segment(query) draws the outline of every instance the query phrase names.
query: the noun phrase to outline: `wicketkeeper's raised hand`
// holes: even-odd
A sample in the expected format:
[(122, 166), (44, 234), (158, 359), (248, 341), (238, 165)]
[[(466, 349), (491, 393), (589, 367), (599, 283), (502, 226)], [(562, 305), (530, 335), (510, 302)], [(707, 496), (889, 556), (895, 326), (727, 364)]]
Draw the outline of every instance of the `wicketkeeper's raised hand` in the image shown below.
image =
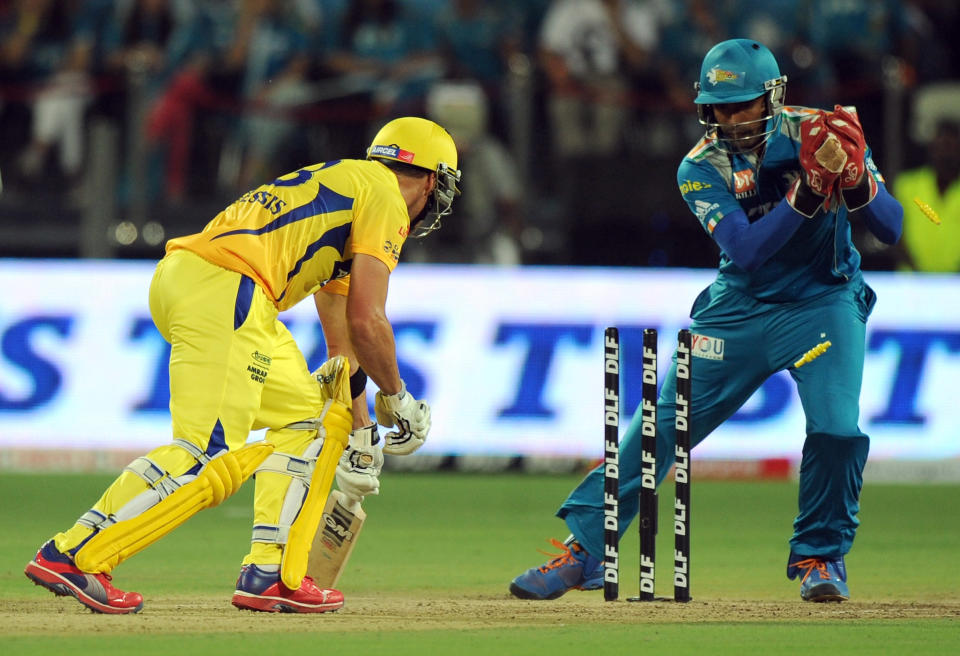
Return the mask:
[(839, 178), (844, 169), (848, 156), (843, 147), (840, 138), (829, 130), (826, 122), (828, 115), (820, 110), (815, 117), (805, 120), (801, 125), (801, 147), (799, 157), (802, 173), (787, 192), (787, 201), (794, 209), (808, 218), (812, 218), (822, 207), (828, 209)]
[(838, 184), (845, 203), (850, 211), (860, 208), (870, 202), (879, 190), (876, 181), (867, 171), (866, 152), (866, 144), (862, 127), (855, 109), (836, 105), (833, 112), (827, 115), (826, 122), (828, 130), (837, 137), (846, 157), (842, 173)]
[(401, 390), (397, 394), (386, 395), (378, 391), (375, 398), (375, 413), (379, 424), (389, 428), (395, 426), (398, 430), (387, 433), (384, 437), (383, 453), (394, 455), (406, 455), (412, 453), (422, 446), (426, 439), (431, 425), (430, 406), (424, 401), (415, 400), (407, 391), (405, 383), (401, 380)]

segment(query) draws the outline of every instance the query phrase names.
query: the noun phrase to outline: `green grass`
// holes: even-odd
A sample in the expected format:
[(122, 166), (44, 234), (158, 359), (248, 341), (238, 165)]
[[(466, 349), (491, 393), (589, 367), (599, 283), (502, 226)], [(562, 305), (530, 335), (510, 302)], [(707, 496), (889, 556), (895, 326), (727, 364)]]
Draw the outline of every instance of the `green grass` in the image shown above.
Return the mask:
[[(825, 647), (838, 654), (956, 653), (960, 648), (960, 578), (954, 564), (960, 540), (960, 486), (866, 485), (862, 496), (861, 529), (847, 561), (853, 602), (835, 609), (863, 606), (947, 604), (948, 616), (876, 619), (859, 615), (854, 622), (799, 601), (797, 583), (787, 581), (784, 574), (796, 498), (796, 483), (694, 482), (692, 494), (692, 594), (696, 602), (764, 602), (817, 611), (800, 621), (742, 617), (717, 621), (651, 621), (618, 606), (625, 622), (600, 622), (572, 613), (561, 621), (519, 622), (464, 629), (409, 627), (400, 622), (395, 630), (348, 630), (319, 636), (301, 624), (276, 624), (287, 619), (246, 614), (248, 624), (272, 622), (272, 632), (234, 634), (204, 630), (204, 621), (190, 620), (195, 625), (178, 634), (151, 632), (146, 622), (135, 635), (16, 636), (16, 603), (52, 599), (49, 594), (29, 584), (21, 570), (36, 548), (55, 531), (67, 528), (97, 497), (113, 477), (97, 475), (32, 475), (0, 473), (0, 608), (0, 638), (5, 653), (135, 654), (204, 653), (210, 656), (319, 650), (330, 640), (336, 652), (375, 654), (497, 654), (623, 653), (650, 647), (673, 654), (796, 653)], [(349, 597), (503, 599), (511, 577), (545, 559), (536, 549), (551, 550), (545, 539), (566, 537), (565, 526), (552, 515), (579, 477), (517, 475), (385, 473), (380, 497), (367, 500), (368, 521), (340, 587)], [(249, 485), (218, 508), (208, 510), (121, 566), (122, 585), (150, 597), (195, 595), (229, 598), (240, 561), (248, 546), (253, 486)], [(672, 541), (668, 521), (672, 492), (666, 488), (662, 496), (658, 595), (672, 594), (668, 577)], [(621, 596), (637, 593), (637, 534), (632, 528), (622, 544)], [(572, 593), (562, 600), (573, 611), (580, 603), (597, 608), (596, 593)]]
[[(426, 654), (548, 654), (668, 654), (672, 655), (757, 654), (768, 655), (810, 653), (812, 644), (829, 648), (827, 653), (855, 656), (956, 653), (956, 626), (952, 635), (932, 633), (930, 624), (893, 621), (851, 625), (805, 625), (774, 623), (748, 626), (715, 623), (658, 625), (650, 627), (604, 625), (600, 628), (566, 626), (549, 629), (532, 628), (500, 629), (495, 633), (480, 631), (439, 631), (408, 633), (390, 632), (339, 634), (331, 642), (323, 643), (313, 634), (293, 634), (279, 641), (276, 634), (229, 636), (184, 635), (112, 637), (106, 653), (142, 656), (168, 656), (173, 653), (200, 654), (247, 654), (314, 653), (327, 647), (341, 654), (378, 654), (422, 656)], [(104, 654), (104, 639), (93, 636), (36, 639), (5, 638), (3, 643), (6, 654), (37, 653)]]

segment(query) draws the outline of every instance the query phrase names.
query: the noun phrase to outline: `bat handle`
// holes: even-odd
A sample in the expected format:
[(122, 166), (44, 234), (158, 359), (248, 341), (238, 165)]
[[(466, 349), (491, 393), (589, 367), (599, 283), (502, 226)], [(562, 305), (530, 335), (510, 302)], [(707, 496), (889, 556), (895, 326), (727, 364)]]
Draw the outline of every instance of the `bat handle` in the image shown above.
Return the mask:
[(364, 498), (344, 493), (343, 501), (342, 504), (344, 509), (352, 513), (356, 513), (361, 507), (361, 503)]

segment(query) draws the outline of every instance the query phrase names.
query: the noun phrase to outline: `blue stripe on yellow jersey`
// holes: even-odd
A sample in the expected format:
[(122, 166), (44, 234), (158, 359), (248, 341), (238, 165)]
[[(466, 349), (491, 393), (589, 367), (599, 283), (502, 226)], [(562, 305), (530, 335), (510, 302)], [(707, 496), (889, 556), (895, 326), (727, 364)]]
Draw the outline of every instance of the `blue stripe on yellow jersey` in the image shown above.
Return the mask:
[(166, 250), (186, 249), (221, 267), (247, 275), (259, 284), (280, 310), (288, 309), (332, 280), (348, 277), (354, 253), (363, 253), (383, 261), (392, 272), (398, 261), (401, 248), (409, 229), (409, 216), (394, 173), (379, 162), (360, 160), (338, 160), (318, 164), (290, 173), (246, 193), (217, 215), (201, 232), (169, 241)]

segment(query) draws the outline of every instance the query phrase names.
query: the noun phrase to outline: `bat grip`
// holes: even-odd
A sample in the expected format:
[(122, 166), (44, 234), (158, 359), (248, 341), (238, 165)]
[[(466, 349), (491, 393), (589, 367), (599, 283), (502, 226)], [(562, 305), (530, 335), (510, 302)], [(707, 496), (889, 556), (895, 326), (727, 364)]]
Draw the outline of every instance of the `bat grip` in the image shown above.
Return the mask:
[(344, 509), (354, 514), (361, 508), (361, 503), (364, 498), (344, 493), (343, 502), (342, 504)]

